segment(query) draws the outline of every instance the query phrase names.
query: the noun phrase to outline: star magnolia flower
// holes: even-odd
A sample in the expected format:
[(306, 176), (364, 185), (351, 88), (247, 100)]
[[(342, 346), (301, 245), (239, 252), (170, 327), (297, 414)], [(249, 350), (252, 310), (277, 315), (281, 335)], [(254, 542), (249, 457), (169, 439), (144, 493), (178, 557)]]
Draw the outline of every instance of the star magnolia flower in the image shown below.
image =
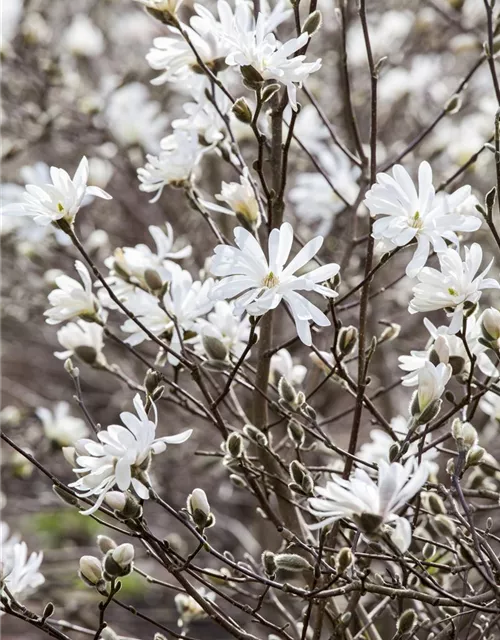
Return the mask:
[[(248, 316), (241, 318), (235, 316), (233, 312), (233, 305), (225, 301), (217, 301), (214, 306), (214, 310), (207, 315), (207, 320), (201, 319), (197, 321), (196, 330), (199, 334), (214, 337), (221, 341), (231, 353), (238, 357), (242, 354), (247, 344), (251, 327)], [(203, 353), (203, 347), (201, 342), (197, 342), (195, 347), (198, 352)]]
[[(170, 339), (170, 347), (177, 353), (181, 352), (180, 338), (175, 323), (182, 333), (196, 329), (196, 321), (212, 309), (213, 301), (208, 297), (213, 284), (211, 277), (204, 282), (198, 281), (193, 282), (190, 273), (179, 268), (173, 275), (173, 279), (168, 290), (163, 297), (163, 304), (166, 310), (160, 307), (157, 298), (140, 290), (128, 299), (127, 306), (141, 321), (150, 331), (159, 336), (166, 333)], [(125, 332), (133, 334), (125, 340), (128, 344), (135, 345), (139, 344), (148, 337), (137, 326), (130, 318), (123, 324), (122, 328)], [(169, 361), (174, 364), (178, 363), (173, 356), (169, 353)]]
[(451, 248), (439, 254), (440, 271), (429, 267), (422, 269), (418, 276), (419, 282), (413, 289), (414, 296), (409, 305), (410, 314), (444, 309), (451, 320), (448, 332), (452, 334), (456, 333), (461, 329), (465, 311), (470, 311), (480, 299), (482, 291), (486, 289), (499, 289), (500, 285), (495, 279), (485, 277), (492, 265), (493, 261), (478, 275), (476, 275), (481, 265), (483, 254), (481, 246), (475, 242), (470, 248), (465, 247), (465, 260), (462, 261), (458, 252)]
[(95, 323), (91, 323), (81, 320), (74, 323), (69, 323), (62, 327), (57, 333), (58, 341), (65, 350), (53, 353), (58, 359), (65, 360), (71, 356), (75, 355), (88, 364), (95, 364), (104, 363), (105, 359), (102, 350), (104, 346), (103, 331), (103, 327)]
[(84, 420), (75, 417), (70, 414), (70, 405), (66, 402), (57, 402), (51, 412), (48, 408), (41, 407), (36, 410), (36, 414), (42, 423), (45, 435), (48, 439), (56, 443), (62, 447), (71, 445), (88, 435), (88, 429)]
[(293, 385), (301, 385), (307, 373), (307, 368), (304, 366), (299, 364), (295, 365), (289, 352), (285, 349), (280, 349), (276, 354), (271, 357), (270, 367), (272, 380), (276, 383), (278, 382), (279, 378), (283, 377)]
[(65, 275), (62, 275), (55, 278), (55, 283), (59, 288), (54, 290), (49, 293), (48, 298), (52, 308), (44, 312), (47, 324), (58, 324), (69, 319), (79, 317), (87, 319), (91, 321), (101, 321), (100, 316), (100, 311), (98, 302), (92, 291), (92, 282), (88, 270), (78, 259), (75, 263), (75, 267), (79, 274), (84, 286), (77, 281)]
[(444, 392), (446, 385), (449, 381), (452, 373), (452, 367), (448, 364), (441, 363), (436, 366), (428, 361), (424, 365), (418, 372), (418, 388), (414, 395), (411, 405), (411, 414), (421, 418), (421, 423), (428, 422), (436, 416), (439, 411), (441, 404), (440, 399)]
[(480, 217), (457, 214), (456, 210), (471, 194), (470, 186), (463, 186), (445, 199), (436, 199), (432, 179), (432, 170), (428, 162), (421, 162), (419, 169), (419, 181), (418, 192), (406, 170), (400, 165), (393, 166), (393, 178), (385, 173), (377, 174), (377, 183), (366, 194), (365, 204), (373, 216), (379, 216), (373, 225), (373, 238), (388, 242), (395, 248), (404, 246), (416, 238), (417, 247), (412, 259), (407, 266), (406, 272), (408, 276), (415, 277), (426, 263), (432, 246), (436, 252), (442, 252), (447, 250), (446, 239), (458, 246), (458, 238), (455, 232), (468, 232), (477, 230), (481, 225)]
[(25, 542), (18, 542), (10, 548), (2, 550), (3, 577), (1, 591), (2, 597), (10, 598), (2, 587), (5, 585), (16, 600), (21, 600), (28, 596), (36, 589), (45, 582), (45, 578), (39, 571), (43, 556), (42, 552), (37, 553), (33, 552), (28, 558), (28, 550)]
[(50, 167), (50, 176), (53, 183), (42, 186), (27, 184), (23, 202), (4, 207), (4, 213), (10, 215), (33, 216), (35, 222), (41, 225), (46, 225), (59, 220), (72, 224), (85, 198), (90, 195), (106, 199), (111, 199), (110, 195), (98, 187), (87, 185), (89, 174), (89, 167), (87, 158), (83, 157), (72, 180), (65, 170), (54, 167)]
[[(362, 445), (358, 454), (358, 457), (367, 462), (379, 465), (381, 460), (390, 465), (389, 453), (394, 441), (390, 435), (381, 429), (373, 429), (370, 433), (370, 441)], [(400, 440), (403, 441), (407, 435), (410, 422), (408, 419), (402, 416), (397, 416), (391, 420), (390, 425), (393, 430)], [(421, 455), (421, 459), (427, 463), (430, 474), (435, 475), (439, 472), (439, 466), (436, 460), (440, 455), (436, 448), (429, 448)], [(404, 458), (412, 458), (417, 459), (420, 454), (420, 444), (421, 440), (416, 440), (410, 443)], [(432, 442), (429, 434), (425, 439), (426, 448)]]
[(248, 229), (256, 229), (260, 226), (261, 218), (259, 205), (255, 195), (255, 192), (248, 177), (247, 171), (240, 177), (240, 183), (235, 182), (227, 183), (222, 181), (221, 192), (214, 197), (218, 200), (228, 204), (230, 209), (213, 203), (204, 202), (205, 206), (211, 210), (229, 215), (236, 216), (240, 222)]
[(400, 548), (403, 552), (407, 550), (411, 541), (411, 524), (397, 514), (422, 488), (429, 475), (429, 468), (425, 462), (418, 465), (414, 459), (409, 459), (404, 466), (395, 462), (389, 464), (382, 460), (378, 467), (378, 479), (376, 483), (363, 469), (358, 468), (351, 479), (345, 480), (332, 474), (332, 481), (328, 482), (325, 487), (316, 487), (315, 492), (319, 497), (309, 499), (310, 512), (323, 520), (311, 526), (312, 529), (318, 529), (345, 518), (354, 521), (368, 535), (379, 531), (383, 525), (397, 525), (398, 538), (402, 538)]
[(73, 470), (81, 477), (70, 485), (83, 497), (98, 496), (95, 504), (82, 513), (86, 515), (93, 513), (100, 507), (108, 492), (116, 485), (121, 492), (132, 488), (141, 499), (149, 498), (148, 486), (150, 482), (148, 475), (148, 469), (152, 455), (156, 455), (165, 451), (168, 444), (179, 444), (185, 442), (192, 433), (191, 429), (176, 435), (156, 438), (157, 416), (156, 409), (153, 404), (154, 421), (149, 419), (139, 394), (134, 397), (133, 403), (137, 415), (127, 412), (120, 413), (120, 418), (124, 426), (120, 425), (111, 425), (97, 434), (98, 442), (88, 439), (80, 440), (76, 445), (77, 455), (76, 462), (79, 466)]
[[(411, 351), (409, 356), (399, 356), (400, 368), (408, 373), (402, 377), (402, 385), (407, 386), (413, 386), (418, 384), (418, 373), (429, 359), (434, 363), (441, 363), (450, 364), (454, 375), (462, 374), (462, 376), (467, 376), (470, 370), (470, 361), (463, 340), (457, 336), (448, 334), (448, 326), (441, 326), (437, 328), (425, 317), (424, 324), (431, 337), (427, 349), (423, 351)], [(485, 352), (487, 348), (479, 342), (481, 318), (467, 324), (466, 340), (472, 354), (476, 356), (476, 364), (485, 375), (496, 376), (496, 369), (492, 362)]]
[[(174, 600), (176, 608), (179, 614), (178, 625), (179, 627), (188, 626), (192, 621), (201, 620), (207, 617), (207, 615), (205, 611), (193, 597), (184, 593), (179, 593), (175, 596)], [(196, 590), (204, 599), (214, 603), (216, 597), (216, 593), (206, 590), (203, 586)]]
[(339, 272), (339, 265), (332, 263), (315, 269), (301, 276), (293, 275), (303, 267), (317, 254), (323, 243), (323, 238), (320, 236), (308, 242), (285, 268), (293, 242), (293, 229), (289, 223), (283, 223), (279, 229), (273, 229), (268, 238), (269, 263), (258, 242), (251, 233), (240, 226), (233, 231), (238, 248), (222, 245), (216, 246), (211, 268), (213, 274), (223, 278), (212, 289), (211, 296), (214, 300), (235, 298), (234, 313), (240, 316), (245, 310), (251, 315), (260, 316), (277, 307), (282, 300), (287, 304), (293, 317), (299, 337), (305, 345), (311, 345), (312, 340), (309, 322), (311, 320), (320, 326), (329, 326), (330, 322), (323, 312), (301, 295), (298, 291), (313, 291), (327, 297), (336, 297), (337, 293), (320, 283), (327, 281)]
[(183, 187), (189, 182), (192, 173), (203, 151), (199, 144), (197, 136), (193, 136), (182, 130), (177, 130), (174, 134), (165, 138), (161, 142), (162, 150), (158, 156), (147, 155), (147, 162), (144, 168), (138, 168), (137, 173), (140, 183), (139, 190), (149, 193), (158, 192), (149, 202), (153, 203), (158, 201), (165, 186)]

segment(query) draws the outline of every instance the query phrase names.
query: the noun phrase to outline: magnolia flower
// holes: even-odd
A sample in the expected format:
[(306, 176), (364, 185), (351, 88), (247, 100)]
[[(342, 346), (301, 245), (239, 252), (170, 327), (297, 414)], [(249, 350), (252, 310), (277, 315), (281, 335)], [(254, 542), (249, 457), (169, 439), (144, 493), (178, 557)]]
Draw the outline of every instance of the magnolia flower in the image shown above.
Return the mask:
[(63, 447), (71, 445), (80, 439), (86, 437), (88, 433), (88, 429), (84, 420), (75, 417), (70, 414), (70, 407), (68, 403), (63, 401), (55, 404), (52, 411), (43, 407), (36, 409), (36, 414), (42, 424), (45, 435), (48, 439)]
[(18, 542), (11, 547), (2, 549), (2, 569), (3, 575), (2, 586), (0, 590), (3, 598), (9, 598), (9, 595), (4, 591), (3, 586), (7, 587), (10, 593), (17, 600), (22, 600), (45, 582), (45, 578), (39, 571), (43, 556), (42, 552), (37, 553), (33, 552), (28, 558), (28, 550), (25, 542)]
[(72, 22), (64, 32), (63, 43), (65, 49), (75, 56), (90, 57), (96, 57), (103, 53), (105, 46), (105, 41), (102, 31), (84, 14), (78, 14), (73, 17)]
[[(413, 386), (418, 384), (418, 373), (428, 360), (436, 364), (442, 363), (451, 365), (453, 375), (460, 374), (465, 377), (469, 374), (471, 363), (463, 341), (460, 337), (448, 333), (448, 326), (442, 326), (436, 328), (428, 318), (424, 318), (424, 324), (431, 336), (427, 347), (425, 351), (412, 350), (409, 356), (399, 356), (400, 368), (408, 373), (402, 377), (402, 385), (407, 386)], [(467, 323), (466, 341), (471, 353), (476, 356), (476, 364), (485, 375), (494, 376), (496, 369), (489, 357), (485, 354), (486, 348), (479, 340), (481, 325), (481, 319), (477, 320)]]
[(197, 137), (178, 129), (174, 134), (165, 138), (161, 142), (162, 150), (158, 156), (147, 155), (147, 162), (144, 168), (138, 168), (137, 173), (140, 183), (139, 190), (149, 193), (158, 192), (149, 202), (153, 203), (158, 201), (165, 186), (181, 187), (188, 184), (192, 173), (203, 151), (200, 146)]
[[(106, 279), (118, 297), (125, 298), (138, 287), (146, 290), (158, 287), (150, 287), (156, 279), (160, 285), (171, 280), (173, 271), (180, 268), (172, 260), (179, 260), (189, 257), (193, 248), (189, 245), (174, 251), (174, 233), (171, 225), (167, 222), (164, 228), (151, 225), (148, 229), (155, 243), (155, 251), (145, 244), (139, 244), (134, 247), (127, 247), (119, 248), (104, 262), (110, 271), (110, 277)], [(100, 289), (100, 298), (105, 305), (114, 308), (115, 304), (109, 297), (106, 290)]]
[[(213, 301), (208, 297), (214, 281), (210, 278), (204, 282), (193, 281), (189, 271), (178, 269), (173, 275), (173, 279), (168, 290), (163, 297), (163, 303), (164, 309), (158, 305), (158, 300), (155, 296), (139, 291), (128, 299), (128, 307), (152, 333), (159, 336), (166, 333), (170, 339), (170, 348), (177, 353), (181, 353), (181, 337), (184, 333), (195, 329), (197, 320), (213, 308)], [(145, 333), (133, 321), (129, 319), (123, 324), (122, 328), (125, 332), (133, 334), (125, 341), (129, 344), (134, 345), (140, 344), (146, 337)], [(176, 359), (169, 353), (169, 361), (173, 364), (177, 363)]]
[(65, 350), (53, 353), (59, 359), (64, 360), (75, 355), (83, 361), (90, 365), (104, 363), (105, 359), (102, 353), (104, 345), (103, 333), (104, 329), (99, 324), (86, 322), (78, 319), (76, 322), (67, 324), (57, 331), (57, 335), (58, 341)]
[(500, 310), (490, 307), (483, 312), (479, 320), (483, 339), (494, 349), (500, 352)]
[(378, 478), (376, 483), (363, 469), (358, 468), (351, 479), (344, 480), (334, 474), (325, 487), (316, 487), (315, 492), (319, 497), (309, 498), (310, 512), (322, 520), (318, 524), (311, 525), (311, 529), (318, 529), (344, 518), (354, 521), (365, 534), (369, 535), (379, 531), (385, 525), (398, 525), (397, 532), (401, 552), (407, 551), (411, 541), (411, 524), (397, 514), (420, 490), (426, 481), (429, 474), (428, 465), (424, 462), (418, 465), (415, 459), (410, 459), (404, 465), (394, 462), (390, 464), (381, 460), (378, 466)]
[(166, 450), (168, 444), (179, 444), (185, 442), (192, 433), (191, 429), (176, 435), (156, 438), (157, 416), (156, 409), (153, 404), (154, 421), (149, 419), (139, 394), (134, 397), (133, 403), (137, 415), (127, 412), (120, 413), (120, 418), (124, 426), (120, 425), (111, 425), (97, 434), (98, 442), (87, 439), (80, 440), (76, 445), (77, 455), (76, 462), (79, 466), (73, 470), (81, 477), (70, 485), (83, 497), (97, 496), (97, 500), (94, 505), (82, 513), (86, 515), (93, 513), (100, 507), (108, 492), (116, 485), (120, 491), (125, 491), (131, 487), (140, 498), (145, 499), (149, 497), (148, 488), (150, 484), (148, 470), (152, 455), (156, 455)]
[(54, 167), (50, 167), (50, 176), (53, 183), (42, 186), (27, 184), (23, 202), (4, 207), (3, 213), (10, 215), (33, 216), (35, 222), (41, 225), (46, 225), (59, 220), (63, 220), (69, 224), (73, 223), (76, 215), (82, 205), (84, 199), (90, 195), (106, 199), (111, 199), (110, 195), (98, 187), (87, 185), (89, 173), (89, 167), (87, 158), (83, 157), (72, 180), (65, 170)]
[(248, 173), (246, 170), (241, 177), (239, 183), (235, 182), (227, 183), (222, 181), (221, 192), (214, 197), (218, 200), (228, 204), (230, 209), (213, 203), (204, 202), (205, 206), (209, 209), (214, 211), (236, 216), (240, 223), (249, 229), (255, 229), (260, 226), (261, 218), (259, 204), (256, 197), (255, 192), (248, 177)]
[(492, 391), (488, 391), (481, 399), (479, 405), (482, 411), (489, 416), (494, 420), (500, 423), (500, 395)]
[[(367, 462), (378, 465), (382, 461), (388, 464), (390, 463), (389, 454), (391, 447), (396, 443), (388, 433), (380, 429), (374, 429), (370, 431), (370, 442), (364, 443), (359, 450), (358, 457)], [(421, 439), (410, 442), (409, 446), (405, 455), (405, 459), (412, 457), (416, 459), (420, 456), (422, 460), (426, 462), (429, 469), (430, 474), (435, 475), (439, 472), (439, 466), (436, 460), (439, 456), (439, 451), (434, 448), (429, 448), (421, 454), (420, 449)], [(397, 416), (391, 420), (390, 425), (396, 435), (401, 442), (405, 440), (411, 423), (408, 419), (402, 416)], [(429, 434), (425, 439), (424, 443), (426, 447), (432, 442)]]
[(418, 419), (420, 424), (427, 423), (436, 416), (439, 411), (441, 404), (440, 399), (451, 376), (452, 372), (452, 367), (448, 364), (441, 363), (436, 366), (428, 361), (424, 365), (418, 372), (418, 387), (411, 402), (411, 413)]
[(283, 376), (291, 385), (301, 385), (307, 373), (307, 368), (300, 364), (294, 364), (292, 357), (287, 349), (281, 349), (271, 357), (270, 367), (272, 379), (276, 382)]
[(195, 85), (190, 88), (199, 102), (188, 102), (184, 103), (183, 107), (187, 117), (174, 120), (172, 124), (174, 131), (183, 131), (200, 140), (207, 151), (212, 146), (223, 140), (226, 134), (226, 126), (221, 114), (226, 115), (230, 113), (231, 104), (227, 97), (219, 89), (216, 94), (217, 108), (202, 95), (198, 96), (199, 91), (197, 86)]
[(315, 269), (301, 276), (293, 275), (312, 259), (320, 249), (324, 239), (320, 236), (308, 242), (285, 268), (293, 242), (293, 229), (289, 223), (283, 223), (279, 229), (273, 229), (269, 236), (268, 246), (269, 252), (269, 263), (256, 238), (241, 226), (233, 231), (238, 248), (222, 245), (216, 246), (211, 268), (213, 274), (223, 278), (213, 288), (211, 296), (214, 300), (235, 298), (234, 313), (240, 316), (245, 310), (251, 315), (260, 316), (277, 307), (281, 301), (285, 301), (293, 317), (299, 337), (306, 345), (311, 345), (312, 340), (309, 322), (311, 320), (320, 326), (328, 326), (330, 322), (323, 312), (301, 295), (298, 291), (313, 291), (327, 297), (334, 298), (337, 294), (332, 289), (320, 284), (335, 276), (339, 271), (339, 265), (332, 263)]
[(147, 8), (155, 11), (159, 11), (174, 15), (176, 14), (183, 0), (135, 0)]
[(78, 272), (83, 283), (83, 286), (77, 281), (65, 275), (61, 275), (55, 278), (55, 282), (58, 288), (49, 293), (48, 298), (52, 308), (45, 311), (44, 314), (47, 318), (46, 322), (49, 324), (58, 324), (69, 319), (79, 317), (91, 321), (98, 322), (102, 321), (99, 305), (97, 300), (92, 291), (92, 283), (89, 272), (82, 262), (76, 260), (75, 267)]
[(452, 334), (456, 333), (461, 329), (465, 311), (470, 312), (480, 299), (482, 291), (486, 289), (499, 289), (500, 285), (495, 279), (485, 277), (492, 265), (493, 261), (477, 276), (483, 257), (482, 247), (475, 242), (470, 247), (465, 247), (465, 260), (462, 261), (458, 252), (451, 248), (439, 254), (440, 271), (429, 267), (422, 269), (418, 276), (419, 282), (413, 289), (414, 296), (409, 305), (409, 313), (426, 312), (444, 309), (451, 320), (448, 332)]
[[(207, 320), (199, 319), (196, 324), (196, 331), (203, 336), (210, 336), (220, 340), (229, 352), (238, 357), (242, 354), (248, 342), (251, 327), (248, 315), (242, 318), (234, 316), (233, 309), (233, 304), (225, 301), (217, 301), (214, 306), (214, 310), (208, 314)], [(202, 342), (197, 342), (196, 347), (197, 351), (202, 351)]]
[(373, 224), (373, 237), (378, 240), (388, 241), (393, 247), (403, 247), (416, 238), (417, 247), (412, 259), (405, 270), (408, 276), (415, 277), (426, 263), (432, 246), (436, 252), (443, 252), (447, 250), (446, 239), (458, 246), (459, 241), (455, 232), (468, 232), (477, 230), (481, 225), (480, 217), (457, 214), (456, 210), (471, 194), (470, 186), (464, 186), (444, 199), (436, 199), (432, 179), (432, 170), (428, 162), (421, 162), (419, 169), (419, 184), (418, 193), (407, 171), (400, 165), (393, 166), (393, 178), (385, 173), (377, 174), (377, 183), (366, 194), (365, 204), (373, 216), (381, 216)]
[[(180, 627), (187, 626), (193, 621), (200, 620), (207, 617), (207, 614), (194, 598), (184, 593), (177, 593), (174, 599), (176, 608), (179, 614), (178, 625)], [(215, 592), (207, 591), (203, 586), (196, 590), (202, 598), (211, 602), (215, 601), (216, 596)]]
[(166, 115), (162, 113), (162, 108), (159, 102), (149, 100), (149, 90), (142, 84), (138, 82), (133, 82), (120, 87), (111, 94), (105, 113), (106, 122), (115, 139), (123, 146), (139, 145), (148, 151), (155, 152), (159, 149), (159, 141), (163, 136), (169, 120)]

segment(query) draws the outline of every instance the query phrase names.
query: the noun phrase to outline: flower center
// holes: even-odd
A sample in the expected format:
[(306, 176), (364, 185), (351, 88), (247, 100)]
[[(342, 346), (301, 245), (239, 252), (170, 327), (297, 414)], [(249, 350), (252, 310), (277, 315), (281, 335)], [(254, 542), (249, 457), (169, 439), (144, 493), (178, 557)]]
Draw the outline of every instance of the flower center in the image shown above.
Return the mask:
[(57, 207), (59, 212), (63, 212), (64, 211), (64, 207), (62, 203), (60, 202), (58, 202)]
[(271, 271), (270, 273), (266, 275), (264, 279), (262, 281), (262, 286), (269, 288), (273, 288), (279, 284), (279, 278)]
[(412, 218), (410, 218), (409, 223), (410, 226), (417, 229), (421, 229), (423, 226), (423, 221), (420, 215), (420, 211), (416, 211)]
[(457, 296), (458, 294), (457, 290), (451, 287), (449, 287), (448, 290), (449, 295), (453, 296)]

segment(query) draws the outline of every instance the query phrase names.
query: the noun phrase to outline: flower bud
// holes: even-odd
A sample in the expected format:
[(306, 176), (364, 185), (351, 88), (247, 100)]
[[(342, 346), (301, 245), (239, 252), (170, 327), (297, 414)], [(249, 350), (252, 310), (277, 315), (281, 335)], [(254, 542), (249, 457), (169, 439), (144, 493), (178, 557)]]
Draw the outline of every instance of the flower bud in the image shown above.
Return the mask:
[(320, 10), (315, 10), (308, 16), (303, 25), (302, 29), (302, 33), (307, 33), (311, 36), (320, 29), (322, 22), (322, 15)]
[(459, 111), (462, 104), (462, 97), (458, 94), (454, 94), (447, 102), (445, 105), (445, 109), (446, 113), (450, 114), (454, 114)]
[(203, 530), (206, 528), (215, 524), (215, 519), (210, 510), (210, 506), (205, 491), (197, 487), (187, 498), (187, 508), (194, 522), (198, 529)]
[(433, 520), (434, 525), (438, 532), (447, 537), (454, 537), (456, 534), (456, 527), (452, 520), (448, 517), (441, 514), (437, 514)]
[(500, 339), (500, 311), (491, 307), (484, 311), (481, 317), (481, 330), (484, 338), (494, 347), (498, 348)]
[(297, 401), (297, 393), (292, 385), (288, 381), (285, 377), (281, 377), (278, 384), (278, 390), (281, 401), (288, 405), (295, 408)]
[(105, 554), (109, 551), (115, 549), (117, 546), (113, 539), (105, 535), (97, 535), (97, 543), (98, 547), (103, 554)]
[(344, 574), (347, 570), (349, 568), (353, 565), (354, 561), (354, 556), (350, 548), (346, 547), (340, 549), (335, 562), (337, 572), (340, 574)]
[[(243, 77), (244, 83), (248, 88), (254, 90), (258, 90), (261, 86), (264, 81), (264, 79), (257, 69), (250, 65), (244, 65), (240, 67), (240, 71)], [(234, 105), (233, 108), (234, 111)]]
[(117, 547), (112, 550), (112, 557), (115, 562), (122, 568), (129, 566), (133, 562), (135, 550), (132, 544), (128, 543), (123, 543)]
[(105, 501), (109, 506), (124, 518), (131, 519), (139, 518), (142, 514), (142, 508), (137, 499), (128, 492), (124, 493), (117, 491), (111, 491), (106, 494)]
[(425, 560), (429, 560), (435, 556), (436, 552), (436, 547), (434, 544), (430, 543), (426, 543), (423, 548), (422, 552), (422, 556), (423, 556)]
[(204, 334), (202, 336), (202, 341), (203, 347), (206, 353), (210, 360), (217, 361), (226, 361), (229, 353), (227, 348), (221, 340), (216, 337)]
[(361, 530), (368, 535), (376, 533), (379, 529), (383, 521), (383, 517), (377, 514), (366, 512), (360, 515), (357, 519)]
[(79, 574), (81, 579), (89, 586), (95, 586), (103, 581), (103, 576), (101, 563), (95, 556), (85, 555), (80, 558), (79, 565)]
[(411, 632), (414, 628), (417, 622), (417, 616), (416, 612), (412, 609), (406, 609), (401, 615), (398, 620), (397, 627), (398, 633), (403, 634), (407, 634)]
[(243, 431), (248, 438), (253, 442), (263, 447), (268, 447), (268, 441), (267, 437), (263, 432), (252, 425), (248, 424), (243, 427)]
[(64, 489), (54, 484), (52, 487), (53, 492), (65, 503), (71, 506), (75, 506), (76, 507), (80, 505), (80, 501), (75, 496)]
[(126, 494), (118, 491), (109, 491), (105, 497), (105, 501), (108, 506), (116, 511), (124, 511), (126, 504)]
[(144, 379), (144, 386), (146, 390), (149, 395), (153, 394), (158, 387), (160, 383), (162, 378), (160, 373), (153, 369), (148, 369), (148, 370)]
[(270, 83), (272, 84), (268, 84), (262, 89), (261, 96), (261, 101), (264, 103), (270, 100), (280, 89), (280, 85), (276, 83)]
[(156, 292), (161, 290), (163, 286), (163, 281), (161, 277), (155, 269), (147, 268), (144, 273), (144, 279), (147, 285), (151, 292)]
[(288, 436), (293, 443), (295, 447), (300, 448), (304, 445), (305, 439), (305, 432), (301, 424), (293, 419), (288, 422), (287, 428), (287, 432)]
[(284, 553), (275, 555), (275, 562), (277, 568), (293, 572), (298, 572), (306, 570), (312, 569), (312, 567), (308, 561), (301, 556), (297, 554)]
[(471, 447), (466, 456), (465, 464), (467, 468), (473, 466), (480, 464), (480, 463), (483, 458), (485, 453), (485, 449), (479, 446)]
[(277, 565), (275, 559), (275, 554), (272, 552), (267, 550), (262, 553), (261, 559), (264, 569), (266, 573), (269, 577), (274, 577), (276, 573), (277, 569)]
[(339, 332), (337, 341), (339, 353), (343, 356), (347, 355), (353, 351), (356, 345), (358, 337), (358, 333), (357, 329), (353, 326), (349, 326), (347, 327), (342, 327)]
[(389, 327), (388, 325), (382, 332), (379, 339), (379, 343), (386, 342), (394, 340), (399, 336), (401, 329), (401, 325), (395, 323), (391, 323)]
[(100, 637), (99, 635), (99, 640), (120, 640), (120, 638), (115, 631), (114, 631), (108, 626), (106, 626), (101, 632)]
[(234, 458), (238, 458), (242, 455), (243, 451), (243, 441), (239, 433), (235, 432), (231, 433), (226, 441), (226, 448), (230, 455)]
[(236, 118), (243, 123), (248, 124), (252, 121), (252, 113), (250, 108), (246, 100), (242, 97), (235, 101), (232, 107), (232, 111)]
[(435, 514), (447, 514), (446, 508), (444, 502), (440, 496), (435, 493), (428, 493), (428, 502), (430, 511)]

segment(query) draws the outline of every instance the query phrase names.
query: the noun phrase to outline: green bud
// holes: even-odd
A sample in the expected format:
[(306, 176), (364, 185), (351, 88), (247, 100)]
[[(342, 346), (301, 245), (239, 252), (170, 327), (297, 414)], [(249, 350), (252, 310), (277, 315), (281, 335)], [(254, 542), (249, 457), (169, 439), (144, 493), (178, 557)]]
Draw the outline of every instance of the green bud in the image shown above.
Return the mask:
[(203, 347), (207, 355), (211, 360), (218, 361), (226, 361), (229, 353), (227, 348), (221, 340), (216, 337), (208, 335), (202, 335), (202, 341)]
[(293, 419), (288, 422), (287, 428), (287, 432), (288, 436), (293, 442), (295, 447), (300, 448), (304, 445), (305, 439), (305, 432), (301, 424)]
[(322, 15), (320, 10), (315, 10), (308, 16), (303, 25), (302, 29), (302, 33), (307, 33), (311, 36), (319, 30), (321, 26), (322, 22)]
[(452, 520), (448, 516), (441, 514), (437, 514), (433, 520), (433, 524), (438, 532), (447, 537), (454, 537), (456, 534), (456, 527)]
[(435, 493), (428, 493), (428, 502), (430, 511), (435, 514), (447, 514), (446, 508), (444, 502), (440, 496)]
[(416, 612), (412, 609), (408, 609), (402, 613), (398, 621), (397, 625), (397, 629), (400, 634), (407, 634), (411, 632), (414, 628), (417, 622), (417, 616)]
[(234, 458), (238, 458), (242, 455), (243, 451), (243, 441), (241, 437), (237, 432), (231, 433), (226, 441), (226, 448), (230, 455)]
[(252, 425), (248, 424), (243, 427), (243, 431), (248, 438), (248, 439), (262, 447), (268, 447), (268, 441), (267, 437), (263, 432)]
[(259, 89), (264, 81), (264, 79), (260, 73), (251, 65), (244, 65), (240, 67), (240, 71), (243, 77), (244, 83), (247, 87), (253, 90)]
[(336, 560), (336, 569), (339, 574), (345, 573), (354, 563), (354, 556), (350, 548), (344, 547), (338, 552)]
[(462, 104), (462, 97), (458, 94), (454, 94), (447, 102), (445, 106), (445, 111), (449, 114), (453, 114), (457, 113), (460, 109)]
[(280, 85), (276, 83), (271, 83), (273, 84), (268, 84), (262, 89), (261, 96), (261, 101), (264, 103), (270, 100), (280, 89)]
[(311, 565), (306, 559), (301, 556), (297, 554), (285, 553), (275, 555), (276, 568), (286, 570), (292, 572), (298, 572), (312, 569)]
[(252, 119), (252, 113), (250, 108), (248, 104), (245, 99), (242, 97), (235, 101), (232, 107), (232, 111), (236, 118), (240, 121), (246, 124), (251, 123)]
[(422, 553), (423, 556), (425, 560), (429, 560), (435, 556), (436, 554), (436, 547), (435, 545), (430, 543), (426, 543), (423, 548)]
[(261, 558), (263, 567), (266, 573), (269, 577), (274, 577), (276, 573), (277, 569), (277, 565), (275, 559), (276, 555), (272, 552), (267, 550), (262, 553)]

